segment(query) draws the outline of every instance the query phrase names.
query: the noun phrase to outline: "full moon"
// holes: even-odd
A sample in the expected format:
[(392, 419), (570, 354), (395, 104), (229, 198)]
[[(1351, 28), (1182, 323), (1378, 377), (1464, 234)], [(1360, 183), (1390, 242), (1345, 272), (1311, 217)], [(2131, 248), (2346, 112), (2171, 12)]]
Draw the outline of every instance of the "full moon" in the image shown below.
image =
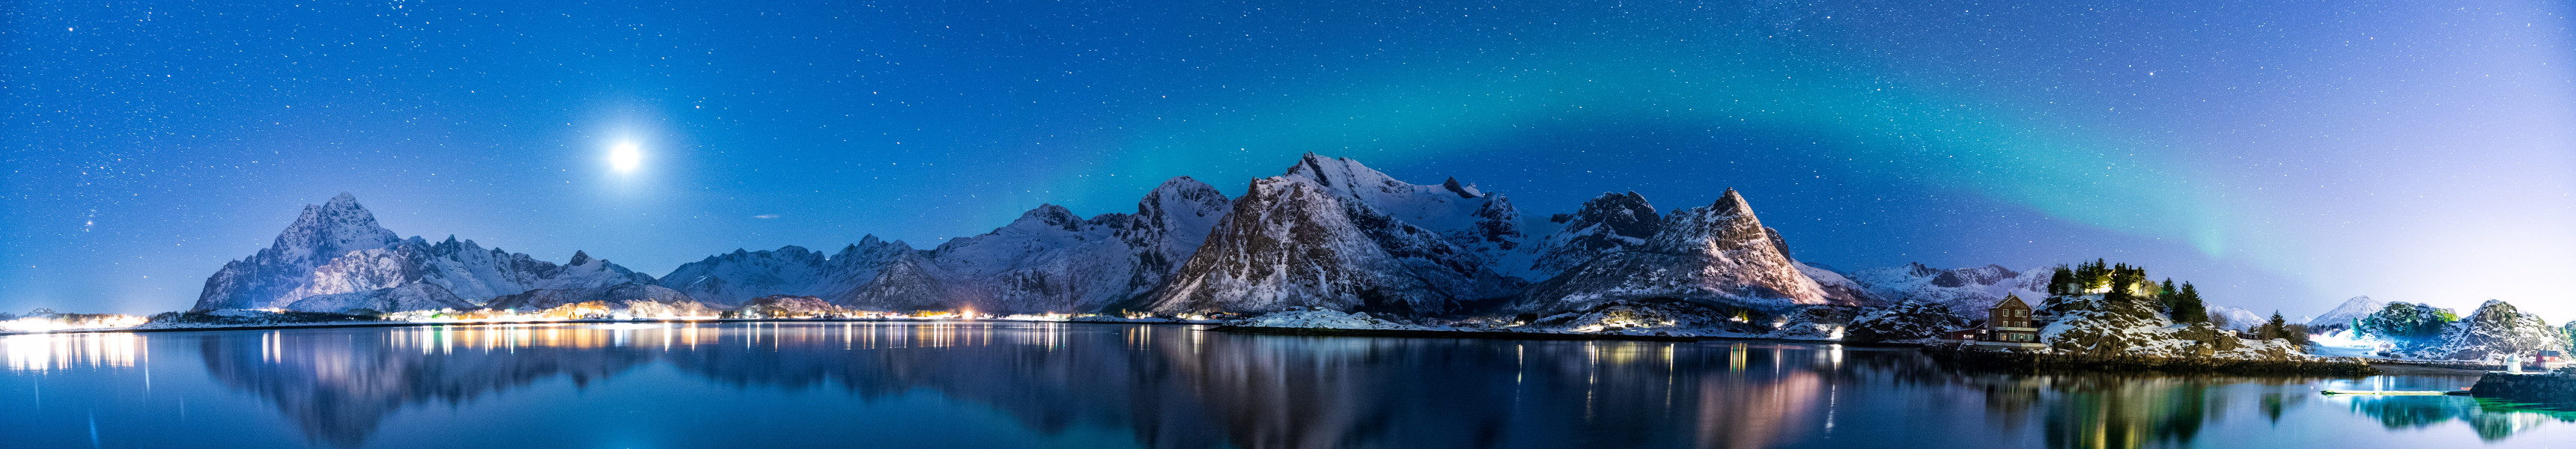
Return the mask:
[(613, 146), (608, 158), (612, 168), (620, 172), (631, 172), (640, 166), (642, 155), (638, 145), (631, 142), (622, 142)]

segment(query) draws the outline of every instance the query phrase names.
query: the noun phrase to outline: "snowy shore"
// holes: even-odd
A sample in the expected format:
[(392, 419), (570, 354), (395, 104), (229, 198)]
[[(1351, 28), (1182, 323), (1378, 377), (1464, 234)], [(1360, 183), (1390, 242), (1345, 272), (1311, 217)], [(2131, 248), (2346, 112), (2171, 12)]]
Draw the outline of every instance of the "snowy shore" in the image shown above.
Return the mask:
[(43, 334), (174, 332), (181, 331), (254, 330), (319, 328), (472, 325), (539, 325), (651, 323), (698, 324), (761, 322), (871, 322), (950, 323), (995, 322), (1026, 323), (1054, 322), (1100, 324), (1166, 324), (1211, 325), (1220, 323), (1213, 320), (1191, 320), (1171, 318), (1133, 318), (1098, 316), (1045, 318), (1012, 316), (974, 319), (946, 318), (664, 318), (486, 320), (386, 320), (352, 319), (324, 321), (250, 320), (227, 322), (155, 322), (123, 327), (61, 327), (31, 330), (0, 330), (0, 336)]

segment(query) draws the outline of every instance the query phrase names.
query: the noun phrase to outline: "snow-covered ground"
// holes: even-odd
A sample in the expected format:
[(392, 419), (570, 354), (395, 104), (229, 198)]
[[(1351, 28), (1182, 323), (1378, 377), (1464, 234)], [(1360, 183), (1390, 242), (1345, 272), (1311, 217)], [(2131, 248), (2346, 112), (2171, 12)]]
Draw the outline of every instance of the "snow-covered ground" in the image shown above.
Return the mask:
[(1459, 330), (1451, 327), (1432, 327), (1388, 321), (1362, 313), (1344, 313), (1330, 310), (1293, 307), (1289, 310), (1271, 313), (1227, 323), (1234, 326), (1255, 327), (1326, 329), (1388, 330)]

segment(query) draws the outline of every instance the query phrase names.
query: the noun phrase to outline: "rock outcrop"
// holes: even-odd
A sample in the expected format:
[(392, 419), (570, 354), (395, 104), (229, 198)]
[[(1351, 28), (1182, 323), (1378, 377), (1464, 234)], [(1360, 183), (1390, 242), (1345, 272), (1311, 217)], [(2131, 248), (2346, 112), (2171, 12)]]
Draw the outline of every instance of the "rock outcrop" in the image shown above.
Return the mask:
[(2423, 341), (2405, 343), (2394, 352), (2400, 356), (2423, 359), (2466, 360), (2497, 363), (2512, 355), (2529, 356), (2536, 351), (2549, 350), (2566, 351), (2566, 338), (2559, 328), (2549, 326), (2539, 316), (2523, 313), (2505, 301), (2488, 300), (2469, 316), (2448, 326), (2439, 337)]
[(2052, 354), (2091, 357), (2211, 358), (2235, 360), (2300, 361), (2317, 359), (2285, 339), (2256, 341), (2237, 338), (2234, 333), (2207, 323), (2174, 324), (2149, 300), (2115, 300), (2096, 294), (2051, 298), (2049, 311), (2060, 316), (2041, 329), (2040, 340)]
[(1867, 309), (1851, 321), (1842, 340), (1857, 342), (1879, 342), (1922, 339), (1942, 337), (1949, 331), (1965, 327), (1966, 321), (1945, 304), (1921, 301), (1906, 301), (1886, 308)]

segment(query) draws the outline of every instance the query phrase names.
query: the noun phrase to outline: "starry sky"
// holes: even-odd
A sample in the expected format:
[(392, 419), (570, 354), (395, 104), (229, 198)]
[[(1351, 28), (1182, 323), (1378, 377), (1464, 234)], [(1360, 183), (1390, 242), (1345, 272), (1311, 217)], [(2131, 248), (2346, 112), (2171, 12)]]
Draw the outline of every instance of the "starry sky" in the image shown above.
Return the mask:
[(1800, 259), (1850, 270), (1900, 265), (2033, 267), (2098, 257), (2146, 265), (2154, 275), (2197, 283), (2212, 303), (2301, 316), (2357, 295), (2465, 309), (2495, 297), (2564, 322), (2576, 313), (2576, 52), (2568, 2), (2503, 0), (1965, 2), (1944, 0), (1431, 2), (1107, 1), (635, 2), (22, 2), (0, 6), (1, 103), (0, 308), (141, 313), (187, 308), (209, 273), (266, 245), (303, 207), (349, 191), (398, 234), (463, 238), (560, 262), (579, 249), (652, 275), (733, 248), (834, 248), (872, 234), (921, 246), (985, 232), (1040, 204), (1062, 204), (1081, 214), (1129, 211), (1148, 188), (1186, 174), (1238, 195), (1251, 178), (1278, 175), (1302, 153), (1350, 157), (1417, 184), (1453, 177), (1505, 195), (1530, 216), (1567, 211), (1602, 191), (1638, 191), (1663, 209), (1707, 204), (1728, 186), (1742, 190)]

